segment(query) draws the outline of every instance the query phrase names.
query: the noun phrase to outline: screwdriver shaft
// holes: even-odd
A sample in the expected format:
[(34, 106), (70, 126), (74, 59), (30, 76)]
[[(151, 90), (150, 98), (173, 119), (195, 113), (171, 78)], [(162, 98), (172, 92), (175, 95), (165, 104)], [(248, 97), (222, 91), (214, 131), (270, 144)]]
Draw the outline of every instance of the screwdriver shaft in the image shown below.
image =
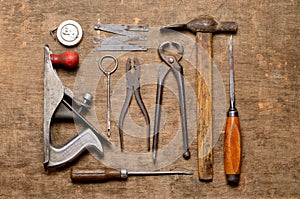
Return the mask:
[(128, 171), (128, 175), (193, 175), (193, 171), (189, 170), (185, 170), (187, 171)]

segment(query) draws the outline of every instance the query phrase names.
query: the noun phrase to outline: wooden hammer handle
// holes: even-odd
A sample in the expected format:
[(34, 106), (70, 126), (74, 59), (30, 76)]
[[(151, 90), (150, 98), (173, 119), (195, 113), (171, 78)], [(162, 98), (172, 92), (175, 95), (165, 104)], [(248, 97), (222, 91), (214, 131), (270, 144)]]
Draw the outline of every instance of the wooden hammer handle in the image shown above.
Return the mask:
[(212, 33), (204, 33), (198, 32), (196, 35), (196, 66), (197, 72), (196, 78), (197, 88), (196, 92), (199, 110), (198, 125), (197, 131), (198, 147), (198, 173), (200, 181), (212, 181), (213, 177), (213, 165), (212, 142), (212, 134), (213, 136), (212, 127)]

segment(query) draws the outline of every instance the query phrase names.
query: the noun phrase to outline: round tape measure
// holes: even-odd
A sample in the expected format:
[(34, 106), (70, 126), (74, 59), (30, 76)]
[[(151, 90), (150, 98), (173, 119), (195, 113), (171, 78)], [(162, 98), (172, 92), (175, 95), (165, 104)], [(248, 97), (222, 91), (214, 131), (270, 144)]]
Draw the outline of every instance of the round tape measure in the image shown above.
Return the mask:
[(60, 43), (66, 46), (74, 46), (78, 44), (81, 40), (83, 35), (83, 31), (80, 25), (80, 24), (75, 21), (71, 20), (67, 20), (63, 22), (62, 22), (57, 29), (57, 38)]

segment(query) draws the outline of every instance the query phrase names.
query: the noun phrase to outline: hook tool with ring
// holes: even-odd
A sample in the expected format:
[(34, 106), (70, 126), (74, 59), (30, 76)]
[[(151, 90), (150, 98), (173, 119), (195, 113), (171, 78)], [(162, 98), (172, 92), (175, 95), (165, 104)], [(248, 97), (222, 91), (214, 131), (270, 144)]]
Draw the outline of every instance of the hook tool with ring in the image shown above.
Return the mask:
[[(112, 74), (117, 70), (118, 66), (118, 62), (117, 58), (111, 55), (105, 55), (101, 57), (98, 63), (100, 70), (106, 75), (107, 79), (107, 135), (109, 138), (111, 134), (110, 131), (110, 98), (110, 78), (111, 74)], [(105, 69), (102, 65), (103, 60), (108, 58), (113, 59), (115, 63), (114, 68), (110, 71), (106, 71), (106, 67)]]
[[(186, 160), (190, 158), (190, 154), (188, 142), (187, 119), (186, 112), (185, 97), (184, 84), (183, 73), (183, 69), (179, 62), (183, 56), (184, 48), (180, 43), (174, 41), (172, 42), (165, 42), (160, 45), (158, 49), (158, 53), (161, 59), (168, 67), (168, 69), (162, 65), (160, 66), (159, 71), (157, 87), (156, 105), (155, 114), (154, 128), (153, 145), (153, 160), (155, 163), (157, 156), (158, 144), (158, 140), (160, 124), (160, 119), (162, 100), (163, 87), (164, 81), (169, 72), (172, 71), (176, 79), (179, 90), (180, 109), (181, 115), (181, 122), (183, 138), (183, 144), (184, 152), (183, 156)], [(175, 48), (177, 52), (170, 52), (172, 51), (167, 49), (171, 47)]]

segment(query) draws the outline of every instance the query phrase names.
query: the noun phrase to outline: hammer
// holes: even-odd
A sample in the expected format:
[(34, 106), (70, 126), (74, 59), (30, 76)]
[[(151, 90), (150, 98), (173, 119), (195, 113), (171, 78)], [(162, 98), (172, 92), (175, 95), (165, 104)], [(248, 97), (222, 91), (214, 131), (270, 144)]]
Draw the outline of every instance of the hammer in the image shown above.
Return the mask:
[[(212, 37), (214, 33), (229, 32), (237, 32), (237, 24), (234, 22), (219, 22), (215, 21), (213, 17), (205, 15), (204, 16), (200, 16), (186, 24), (178, 24), (162, 27), (169, 29), (178, 30), (189, 31), (196, 34), (196, 65), (197, 73), (196, 78), (197, 88), (196, 92), (199, 110), (200, 110), (198, 121), (197, 137), (198, 141), (198, 175), (200, 181), (212, 181), (213, 177), (213, 162), (212, 145), (213, 141), (212, 120), (212, 57), (213, 53), (212, 48)], [(205, 51), (205, 53), (201, 53), (201, 49)]]

